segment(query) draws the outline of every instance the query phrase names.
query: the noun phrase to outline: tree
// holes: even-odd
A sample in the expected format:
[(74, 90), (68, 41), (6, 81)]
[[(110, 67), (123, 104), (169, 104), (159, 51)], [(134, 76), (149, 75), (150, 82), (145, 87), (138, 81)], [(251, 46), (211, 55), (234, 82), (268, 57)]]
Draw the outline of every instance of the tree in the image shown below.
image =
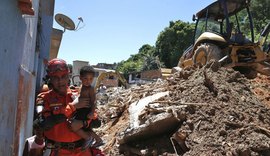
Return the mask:
[(193, 38), (194, 24), (187, 23), (179, 20), (175, 22), (171, 21), (168, 28), (167, 26), (159, 35), (156, 42), (156, 48), (155, 55), (159, 56), (161, 63), (162, 61), (167, 68), (171, 68), (177, 65), (179, 60), (179, 59), (184, 51), (191, 43)]
[[(148, 60), (144, 58), (148, 57), (146, 56), (156, 58), (153, 56), (155, 49), (155, 47), (148, 44), (146, 44), (139, 48), (139, 53), (130, 56), (126, 61), (122, 61), (119, 63), (118, 64), (116, 70), (122, 72), (127, 79), (128, 74), (134, 72), (138, 72), (144, 69), (145, 63), (146, 65), (145, 61), (149, 61)], [(148, 66), (152, 67), (155, 65), (151, 65), (147, 64)], [(156, 62), (155, 60), (154, 62)]]
[(142, 56), (146, 55), (150, 53), (153, 53), (155, 49), (155, 47), (148, 44), (143, 45), (140, 49), (139, 47), (139, 51), (138, 54)]
[(269, 21), (270, 23), (270, 0), (252, 0), (251, 3), (250, 9), (253, 17), (255, 32), (260, 32), (264, 26), (266, 26)]
[(163, 65), (160, 61), (158, 56), (153, 55), (155, 54), (155, 47), (153, 46), (151, 46), (147, 44), (145, 45), (144, 45), (139, 49), (139, 53), (138, 54), (142, 57), (143, 65), (141, 70), (143, 71), (150, 70), (158, 69), (162, 67)]
[[(260, 34), (261, 30), (265, 27), (270, 20), (270, 0), (252, 0), (250, 6), (250, 10), (252, 17), (253, 21), (254, 31), (255, 41), (257, 41), (260, 36)], [(249, 19), (246, 11), (245, 9), (241, 11), (237, 14), (237, 16), (240, 24), (240, 28), (243, 33), (250, 39), (251, 39), (251, 32), (249, 23)], [(231, 20), (235, 23), (237, 22), (234, 16), (229, 20)]]
[(118, 64), (116, 70), (123, 73), (124, 77), (127, 78), (128, 78), (128, 74), (134, 72), (139, 72), (142, 67), (142, 64), (144, 64), (140, 61), (134, 61), (128, 60), (126, 61), (122, 61), (119, 63)]
[(164, 65), (160, 62), (160, 61), (158, 57), (159, 56), (154, 56), (153, 54), (155, 53), (150, 53), (146, 54), (143, 58), (144, 58), (143, 62), (142, 71), (152, 70), (159, 69)]

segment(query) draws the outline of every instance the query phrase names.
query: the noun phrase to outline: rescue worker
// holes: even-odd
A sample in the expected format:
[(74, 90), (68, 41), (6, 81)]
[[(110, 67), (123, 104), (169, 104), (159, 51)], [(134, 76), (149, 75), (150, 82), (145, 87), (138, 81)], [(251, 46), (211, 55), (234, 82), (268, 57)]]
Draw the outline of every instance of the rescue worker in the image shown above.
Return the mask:
[[(82, 151), (81, 148), (84, 142), (84, 140), (70, 129), (69, 124), (69, 119), (71, 118), (74, 111), (79, 108), (84, 108), (89, 107), (89, 98), (81, 99), (74, 104), (72, 97), (72, 93), (68, 87), (69, 79), (69, 70), (67, 65), (65, 61), (61, 59), (54, 59), (48, 62), (47, 73), (52, 89), (44, 93), (42, 97), (39, 97), (37, 107), (39, 107), (38, 112), (40, 119), (40, 125), (43, 129), (46, 142), (46, 148), (51, 149), (50, 156), (92, 156), (90, 148)], [(75, 122), (83, 126), (88, 127), (88, 125), (81, 121), (82, 122)], [(39, 108), (42, 107), (42, 109)]]

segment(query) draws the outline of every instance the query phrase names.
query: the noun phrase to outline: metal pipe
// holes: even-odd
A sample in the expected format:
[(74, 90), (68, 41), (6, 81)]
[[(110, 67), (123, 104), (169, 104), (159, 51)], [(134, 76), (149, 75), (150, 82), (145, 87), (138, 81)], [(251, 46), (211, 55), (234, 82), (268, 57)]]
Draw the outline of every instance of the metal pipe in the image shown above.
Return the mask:
[[(226, 29), (227, 33), (229, 33), (230, 28), (228, 27), (230, 27), (228, 14), (227, 5), (225, 0), (219, 0), (220, 2), (220, 4), (221, 2), (224, 8), (224, 13), (226, 20)], [(227, 34), (229, 35), (229, 39), (231, 34), (229, 34)]]
[(252, 42), (254, 43), (254, 28), (253, 23), (252, 16), (250, 12), (249, 8), (247, 5), (247, 10), (250, 23), (251, 34), (252, 38)]
[(227, 55), (225, 56), (218, 61), (220, 63), (224, 62), (225, 60), (229, 58), (229, 55)]

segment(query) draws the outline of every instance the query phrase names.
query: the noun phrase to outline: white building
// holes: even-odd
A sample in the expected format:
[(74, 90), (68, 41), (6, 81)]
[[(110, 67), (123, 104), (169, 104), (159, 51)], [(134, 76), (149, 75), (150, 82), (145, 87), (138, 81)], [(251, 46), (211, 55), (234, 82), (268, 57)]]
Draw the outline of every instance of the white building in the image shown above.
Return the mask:
[(79, 74), (80, 70), (83, 66), (85, 66), (89, 65), (89, 62), (87, 61), (75, 60), (74, 62), (73, 60), (72, 71), (72, 84), (75, 85), (79, 86), (81, 83), (79, 78)]

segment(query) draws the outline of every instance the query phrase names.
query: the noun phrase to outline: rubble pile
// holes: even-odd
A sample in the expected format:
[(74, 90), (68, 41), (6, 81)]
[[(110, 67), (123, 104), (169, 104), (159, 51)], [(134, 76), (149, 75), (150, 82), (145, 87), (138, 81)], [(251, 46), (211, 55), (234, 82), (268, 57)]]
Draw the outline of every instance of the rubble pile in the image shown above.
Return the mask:
[(98, 110), (99, 117), (102, 121), (102, 126), (97, 129), (99, 135), (104, 139), (106, 143), (103, 148), (104, 152), (110, 155), (120, 155), (118, 147), (119, 147), (118, 137), (119, 133), (123, 131), (128, 127), (129, 123), (129, 114), (128, 109), (131, 104), (145, 97), (167, 90), (168, 82), (158, 80), (157, 82), (149, 83), (146, 85), (134, 86), (128, 89), (118, 88), (111, 88), (107, 89), (106, 93), (98, 95)]
[(223, 68), (216, 62), (211, 62), (204, 67), (199, 69), (191, 67), (174, 74), (173, 77), (165, 81), (159, 81), (146, 85), (133, 87), (127, 90), (116, 90), (109, 93), (108, 103), (104, 105), (99, 105), (99, 113), (104, 124), (98, 131), (106, 141), (106, 145), (102, 147), (105, 153), (109, 155), (180, 155), (188, 156), (203, 155), (247, 156), (252, 155), (270, 155), (270, 109), (259, 100), (253, 92), (250, 81), (238, 72), (231, 69)]

